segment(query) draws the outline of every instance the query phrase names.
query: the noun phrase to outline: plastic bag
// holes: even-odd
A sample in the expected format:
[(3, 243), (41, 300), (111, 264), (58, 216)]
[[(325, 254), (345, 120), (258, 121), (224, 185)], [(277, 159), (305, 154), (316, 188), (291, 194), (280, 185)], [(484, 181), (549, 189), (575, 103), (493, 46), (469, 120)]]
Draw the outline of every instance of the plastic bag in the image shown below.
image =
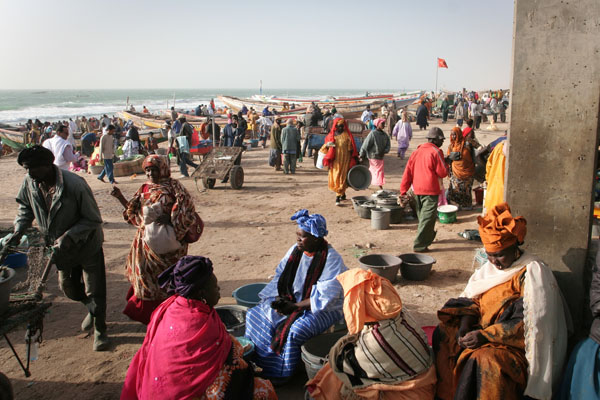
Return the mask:
[(319, 169), (324, 169), (325, 167), (323, 163), (324, 158), (326, 154), (320, 151), (319, 150), (316, 163), (316, 167)]
[(144, 233), (144, 241), (150, 248), (154, 252), (159, 255), (173, 252), (182, 247), (182, 244), (177, 240), (173, 226), (170, 224), (159, 224), (154, 221), (162, 214), (162, 203), (156, 203), (151, 206), (143, 206), (143, 216), (145, 228)]

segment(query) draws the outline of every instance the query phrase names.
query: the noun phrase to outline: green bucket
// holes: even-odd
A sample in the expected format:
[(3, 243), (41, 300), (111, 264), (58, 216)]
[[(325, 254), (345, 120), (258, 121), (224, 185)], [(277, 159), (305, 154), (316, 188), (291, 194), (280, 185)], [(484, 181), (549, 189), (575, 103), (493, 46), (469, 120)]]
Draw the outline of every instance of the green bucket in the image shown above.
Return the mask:
[(453, 223), (457, 221), (457, 215), (458, 207), (454, 205), (445, 205), (438, 207), (438, 218), (441, 224), (448, 224)]

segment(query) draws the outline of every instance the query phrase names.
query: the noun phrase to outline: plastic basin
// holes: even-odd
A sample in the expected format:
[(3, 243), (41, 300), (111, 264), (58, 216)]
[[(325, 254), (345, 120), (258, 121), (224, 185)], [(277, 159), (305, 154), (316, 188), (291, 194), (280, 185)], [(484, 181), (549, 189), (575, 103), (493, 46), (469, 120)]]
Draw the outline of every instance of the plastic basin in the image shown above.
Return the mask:
[(246, 315), (248, 308), (243, 306), (237, 305), (225, 305), (221, 306), (216, 306), (215, 309), (221, 320), (224, 324), (228, 332), (234, 336), (243, 336), (245, 333), (245, 327)]
[(4, 261), (3, 265), (7, 266), (11, 268), (18, 268), (23, 267), (27, 265), (28, 258), (27, 254), (23, 253), (12, 253), (7, 256)]
[(396, 279), (399, 268), (404, 261), (400, 258), (392, 255), (378, 254), (372, 254), (363, 256), (358, 259), (361, 269), (370, 270), (374, 273), (388, 280), (393, 283)]
[(10, 294), (14, 277), (15, 277), (16, 273), (13, 269), (9, 268), (5, 268), (0, 275), (0, 315), (7, 311), (9, 306)]
[(370, 186), (371, 182), (371, 174), (367, 166), (360, 165), (356, 165), (348, 171), (347, 179), (349, 186), (356, 190), (362, 190), (366, 189)]
[(405, 279), (416, 281), (421, 281), (427, 279), (432, 268), (432, 265), (437, 261), (432, 257), (424, 254), (406, 253), (398, 256), (402, 261), (400, 268), (401, 275)]
[(458, 207), (454, 205), (444, 205), (437, 208), (438, 213), (439, 222), (445, 224), (457, 222), (457, 215)]
[(334, 332), (332, 333), (325, 333), (314, 337), (309, 340), (303, 345), (301, 347), (301, 357), (305, 365), (308, 378), (312, 379), (323, 366), (327, 362), (327, 358), (330, 350), (341, 337), (345, 336), (348, 332)]
[(238, 288), (233, 291), (232, 295), (235, 299), (237, 304), (243, 306), (250, 308), (256, 306), (260, 302), (259, 293), (268, 283), (262, 282), (254, 283), (242, 286)]

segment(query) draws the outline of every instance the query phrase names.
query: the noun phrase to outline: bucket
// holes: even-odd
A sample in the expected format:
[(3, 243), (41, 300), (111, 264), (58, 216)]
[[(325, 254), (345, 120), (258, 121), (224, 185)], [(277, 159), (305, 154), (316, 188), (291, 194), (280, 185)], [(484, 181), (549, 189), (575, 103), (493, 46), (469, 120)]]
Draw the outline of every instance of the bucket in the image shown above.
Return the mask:
[(482, 187), (478, 187), (472, 190), (475, 194), (475, 196), (476, 204), (479, 205), (483, 204), (484, 194), (484, 190)]
[(375, 204), (371, 202), (365, 202), (356, 207), (358, 208), (357, 212), (360, 218), (367, 219), (371, 219), (371, 211), (375, 208)]
[(232, 293), (232, 297), (234, 297), (238, 305), (243, 306), (250, 308), (256, 306), (260, 301), (258, 294), (268, 283), (260, 282), (242, 286), (236, 289)]
[(222, 306), (216, 306), (215, 309), (221, 320), (224, 324), (227, 330), (227, 332), (236, 337), (240, 336), (244, 336), (245, 332), (245, 328), (246, 314), (248, 307), (237, 305), (224, 305)]
[(255, 139), (250, 139), (250, 147), (254, 148), (258, 147), (259, 140)]
[(0, 315), (4, 313), (8, 310), (11, 290), (12, 286), (12, 281), (16, 273), (13, 269), (9, 268), (2, 268), (0, 271)]
[(399, 268), (403, 262), (401, 258), (395, 256), (382, 254), (372, 254), (360, 257), (358, 260), (362, 269), (369, 270), (378, 275), (387, 279), (393, 283), (396, 279)]
[(27, 265), (28, 258), (27, 254), (23, 253), (12, 253), (7, 256), (4, 261), (3, 265), (12, 268), (19, 268), (23, 267)]
[(457, 221), (457, 215), (458, 207), (454, 205), (445, 205), (438, 207), (438, 216), (440, 223), (445, 224), (453, 223)]
[(371, 211), (371, 228), (377, 230), (383, 230), (388, 229), (390, 224), (390, 220), (391, 210), (386, 208), (373, 208)]
[(303, 345), (301, 347), (301, 358), (304, 363), (308, 378), (312, 379), (327, 361), (328, 354), (330, 350), (341, 337), (345, 336), (346, 332), (335, 332), (331, 333), (325, 333), (314, 337), (309, 340)]
[(401, 206), (397, 205), (386, 205), (388, 206), (383, 206), (380, 208), (389, 209), (390, 211), (390, 224), (398, 224), (402, 223), (404, 215), (404, 210)]
[(397, 256), (402, 260), (402, 264), (400, 266), (400, 271), (403, 278), (408, 280), (419, 281), (426, 280), (432, 268), (432, 265), (437, 261), (432, 257), (424, 254), (408, 253)]
[(347, 177), (347, 181), (350, 187), (356, 190), (362, 190), (366, 189), (370, 186), (372, 177), (368, 167), (361, 165), (356, 165), (348, 171)]
[(353, 206), (354, 209), (357, 214), (360, 215), (359, 210), (359, 206), (364, 203), (370, 200), (369, 197), (365, 196), (354, 196), (356, 197), (352, 197), (351, 199)]

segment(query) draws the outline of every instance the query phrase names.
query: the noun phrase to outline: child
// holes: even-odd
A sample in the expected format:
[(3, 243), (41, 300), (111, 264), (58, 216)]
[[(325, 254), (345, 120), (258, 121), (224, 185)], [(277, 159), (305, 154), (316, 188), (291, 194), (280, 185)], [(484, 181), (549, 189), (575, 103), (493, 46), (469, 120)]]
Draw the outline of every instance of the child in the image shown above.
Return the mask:
[(412, 128), (406, 110), (402, 111), (402, 117), (400, 121), (396, 124), (392, 132), (392, 136), (396, 136), (398, 144), (398, 148), (397, 152), (399, 158), (404, 159), (405, 153), (409, 146), (410, 141), (412, 138)]

